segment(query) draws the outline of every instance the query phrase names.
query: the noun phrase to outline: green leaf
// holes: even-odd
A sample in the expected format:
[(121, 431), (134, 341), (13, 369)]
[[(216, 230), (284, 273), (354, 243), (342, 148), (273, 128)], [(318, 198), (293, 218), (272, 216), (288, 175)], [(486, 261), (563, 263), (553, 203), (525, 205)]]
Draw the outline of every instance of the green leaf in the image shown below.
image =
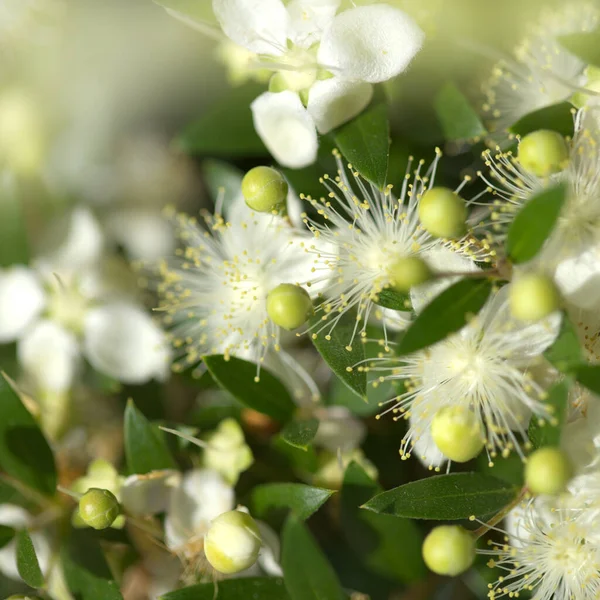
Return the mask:
[(544, 357), (555, 367), (561, 372), (567, 374), (571, 373), (575, 368), (585, 363), (585, 359), (576, 330), (566, 313), (562, 315), (561, 329), (559, 335), (556, 339), (551, 347), (544, 352)]
[(240, 403), (247, 407), (269, 416), (278, 421), (284, 422), (290, 419), (295, 409), (295, 405), (286, 387), (273, 375), (263, 367), (260, 368), (260, 381), (255, 381), (257, 374), (257, 365), (234, 357), (227, 359), (221, 355), (203, 356), (204, 362), (212, 376), (219, 386), (231, 393)]
[(210, 108), (203, 113), (202, 117), (187, 127), (176, 140), (178, 147), (184, 152), (192, 154), (230, 158), (244, 156), (263, 156), (267, 154), (266, 148), (255, 131), (249, 104), (264, 90), (260, 86), (252, 85), (246, 85), (242, 87), (227, 90), (226, 97), (219, 100)]
[(0, 468), (11, 477), (47, 495), (52, 495), (56, 492), (57, 476), (53, 453), (47, 441), (43, 435), (37, 423), (22, 403), (19, 397), (2, 374), (0, 378)]
[(564, 136), (572, 136), (574, 131), (574, 124), (572, 111), (573, 107), (571, 103), (567, 102), (563, 102), (558, 104), (542, 108), (526, 115), (510, 127), (509, 131), (514, 134), (523, 137), (528, 134), (541, 129), (545, 129), (555, 131)]
[(387, 399), (392, 396), (384, 397), (391, 388), (390, 382), (378, 383), (376, 389), (369, 380), (369, 376), (373, 380), (377, 378), (379, 374), (372, 371), (367, 374), (367, 390), (368, 402), (359, 397), (346, 386), (340, 379), (336, 378), (332, 381), (329, 390), (329, 396), (325, 399), (326, 405), (340, 406), (344, 406), (354, 414), (358, 416), (368, 417), (380, 411), (380, 407), (378, 403)]
[(291, 514), (285, 524), (282, 536), (282, 563), (285, 585), (292, 600), (344, 600), (345, 597), (336, 574), (323, 553), (306, 527), (295, 515)]
[(366, 565), (375, 572), (405, 583), (411, 583), (423, 579), (428, 573), (421, 556), (423, 536), (414, 522), (384, 514), (378, 514), (359, 509), (361, 505), (374, 495), (383, 491), (379, 485), (373, 481), (359, 464), (352, 462), (346, 470), (341, 495), (341, 516), (342, 530), (350, 546)]
[[(367, 381), (366, 372), (355, 367), (359, 362), (364, 361), (365, 357), (364, 345), (357, 335), (350, 350), (347, 349), (349, 342), (352, 338), (354, 327), (354, 322), (340, 322), (334, 328), (330, 335), (330, 340), (322, 333), (311, 335), (312, 342), (319, 353), (332, 370), (348, 388), (365, 401), (367, 400)], [(318, 315), (311, 320), (310, 325), (314, 326), (322, 321)]]
[(252, 500), (253, 514), (261, 519), (273, 512), (292, 510), (300, 519), (306, 519), (313, 515), (336, 491), (306, 485), (298, 483), (270, 483), (256, 486), (252, 492)]
[(16, 536), (16, 559), (17, 569), (21, 577), (30, 587), (37, 588), (41, 588), (44, 584), (44, 579), (33, 544), (28, 532), (25, 530), (20, 530)]
[(487, 134), (486, 129), (479, 118), (478, 114), (472, 107), (468, 100), (456, 86), (456, 85), (448, 81), (438, 93), (434, 101), (434, 107), (446, 139), (449, 140), (463, 140), (475, 138)]
[(463, 279), (450, 286), (428, 304), (405, 331), (396, 349), (396, 355), (405, 355), (429, 346), (462, 328), (467, 322), (469, 318), (477, 314), (485, 303), (492, 289), (492, 283), (485, 279)]
[(7, 267), (17, 264), (28, 264), (30, 256), (27, 231), (26, 229), (22, 202), (17, 190), (16, 182), (3, 175), (4, 179), (0, 178), (0, 267)]
[(398, 311), (410, 311), (411, 309), (410, 295), (398, 292), (392, 289), (385, 289), (378, 293), (377, 297), (376, 304), (382, 307)]
[(149, 422), (135, 406), (132, 400), (129, 400), (125, 411), (124, 426), (125, 453), (129, 472), (133, 474), (146, 474), (153, 470), (172, 469), (178, 467), (169, 451), (162, 432), (156, 426)]
[(596, 394), (600, 394), (600, 365), (581, 365), (574, 369), (573, 373), (578, 382), (585, 387)]
[(548, 188), (537, 194), (522, 207), (515, 217), (509, 229), (507, 237), (506, 251), (513, 263), (519, 264), (530, 260), (536, 256), (550, 235), (556, 224), (566, 197), (566, 187), (563, 183), (554, 187)]
[(244, 173), (229, 163), (217, 160), (205, 160), (202, 166), (202, 172), (214, 202), (223, 194), (221, 211), (224, 216), (228, 216), (228, 209), (236, 198), (241, 194), (241, 185)]
[(455, 520), (466, 519), (473, 515), (480, 516), (497, 512), (512, 501), (518, 493), (518, 488), (508, 483), (480, 473), (454, 473), (452, 474), (435, 476), (412, 482), (377, 495), (363, 505), (363, 508), (377, 513), (415, 519), (444, 520)]
[(583, 32), (560, 36), (558, 38), (559, 43), (571, 53), (578, 57), (585, 63), (598, 67), (600, 67), (600, 28), (590, 32)]
[(16, 533), (15, 529), (11, 527), (4, 525), (0, 525), (0, 549), (7, 545), (14, 537)]
[(361, 175), (381, 189), (386, 185), (390, 145), (390, 130), (387, 104), (383, 102), (376, 102), (369, 107), (355, 119), (337, 129), (334, 134), (335, 143), (343, 155)]
[(290, 600), (282, 578), (275, 578), (255, 577), (257, 578), (247, 578), (224, 580), (217, 583), (208, 583), (196, 585), (178, 590), (160, 596), (160, 600), (215, 600), (215, 598), (219, 600)]
[(567, 417), (568, 407), (568, 398), (571, 381), (566, 379), (551, 388), (548, 393), (548, 398), (545, 404), (549, 407), (552, 412), (550, 417), (541, 421), (533, 415), (531, 420), (528, 433), (530, 441), (535, 449), (545, 446), (559, 446), (562, 429)]
[(489, 467), (490, 459), (485, 452), (481, 452), (476, 460), (477, 468), (478, 472), (482, 473), (521, 488), (524, 483), (524, 475), (523, 462), (520, 456), (514, 452), (505, 457), (500, 454), (493, 458), (493, 466)]
[(319, 425), (319, 421), (313, 418), (311, 419), (296, 421), (290, 421), (284, 428), (281, 433), (281, 437), (289, 444), (295, 447), (306, 451), (308, 447), (317, 433)]

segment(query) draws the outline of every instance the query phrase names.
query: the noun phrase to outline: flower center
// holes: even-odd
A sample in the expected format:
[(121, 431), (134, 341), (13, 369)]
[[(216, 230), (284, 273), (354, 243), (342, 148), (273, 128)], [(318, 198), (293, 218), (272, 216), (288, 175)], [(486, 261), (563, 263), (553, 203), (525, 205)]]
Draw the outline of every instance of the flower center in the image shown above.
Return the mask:
[(85, 297), (76, 282), (65, 283), (61, 280), (51, 291), (48, 307), (48, 317), (68, 329), (79, 335), (82, 333), (83, 329), (85, 316), (89, 308), (90, 304), (89, 300)]

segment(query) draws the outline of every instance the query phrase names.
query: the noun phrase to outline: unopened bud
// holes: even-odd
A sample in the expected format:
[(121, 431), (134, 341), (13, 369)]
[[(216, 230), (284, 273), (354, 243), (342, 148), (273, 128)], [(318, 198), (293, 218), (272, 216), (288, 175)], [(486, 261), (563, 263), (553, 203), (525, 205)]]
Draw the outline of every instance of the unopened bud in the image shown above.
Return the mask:
[(245, 512), (234, 510), (222, 514), (213, 520), (204, 542), (204, 549), (207, 560), (216, 571), (225, 574), (234, 574), (247, 569), (255, 563), (258, 557), (262, 542), (259, 530), (253, 518)]
[(427, 232), (435, 237), (452, 238), (462, 237), (466, 231), (467, 208), (463, 199), (450, 189), (442, 187), (435, 187), (425, 192), (418, 205), (418, 213), (421, 223)]
[(300, 286), (292, 284), (281, 284), (269, 292), (267, 296), (267, 312), (270, 319), (277, 325), (287, 330), (292, 330), (297, 328), (304, 324), (311, 315), (313, 311), (313, 307), (311, 299), (307, 292)]
[(432, 278), (432, 274), (431, 270), (425, 261), (417, 257), (402, 257), (395, 260), (393, 264), (389, 267), (388, 272), (391, 287), (397, 291), (402, 293), (406, 293), (414, 286), (424, 283)]
[(564, 137), (555, 131), (545, 130), (538, 130), (527, 135), (520, 141), (518, 151), (518, 159), (524, 169), (539, 177), (545, 177), (563, 170), (568, 163), (569, 155), (569, 150)]
[(484, 447), (484, 433), (480, 421), (472, 410), (462, 406), (453, 406), (440, 409), (433, 418), (431, 426), (431, 434), (436, 444), (443, 454), (449, 459), (456, 462), (466, 462), (476, 457)]
[(252, 210), (263, 213), (279, 212), (285, 207), (288, 191), (288, 183), (280, 172), (270, 167), (260, 166), (249, 170), (243, 178), (241, 189), (246, 203)]
[(531, 273), (518, 276), (511, 284), (509, 290), (509, 304), (512, 315), (518, 319), (526, 321), (537, 321), (547, 316), (559, 308), (560, 302), (560, 297), (557, 288), (550, 278), (541, 274)]
[(564, 490), (572, 475), (572, 470), (571, 465), (565, 453), (558, 448), (546, 447), (536, 451), (529, 456), (525, 468), (525, 483), (529, 490), (534, 494), (540, 494), (555, 495), (559, 494)]
[(474, 562), (475, 556), (475, 541), (469, 532), (460, 526), (438, 526), (429, 533), (424, 542), (422, 549), (422, 554), (427, 567), (436, 574), (448, 576), (457, 576), (468, 570)]
[(111, 526), (120, 513), (120, 506), (118, 500), (109, 490), (97, 488), (90, 488), (81, 498), (79, 502), (79, 516), (84, 523), (93, 528), (99, 530), (107, 528)]

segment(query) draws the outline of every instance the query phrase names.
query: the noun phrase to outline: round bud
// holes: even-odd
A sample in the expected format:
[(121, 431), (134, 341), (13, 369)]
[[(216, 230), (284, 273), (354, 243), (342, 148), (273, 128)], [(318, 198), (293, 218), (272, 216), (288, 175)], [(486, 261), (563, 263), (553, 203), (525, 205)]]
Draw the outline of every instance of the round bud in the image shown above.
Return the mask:
[(399, 292), (404, 293), (408, 292), (412, 287), (423, 283), (432, 278), (432, 274), (431, 270), (425, 261), (417, 257), (402, 257), (396, 259), (388, 269), (388, 273), (392, 288)]
[(556, 495), (562, 492), (565, 488), (572, 474), (571, 465), (565, 453), (558, 448), (546, 447), (536, 451), (529, 456), (525, 468), (525, 482), (530, 491), (535, 494), (541, 494)]
[(213, 520), (204, 542), (204, 549), (207, 560), (216, 571), (225, 574), (233, 574), (247, 569), (255, 563), (258, 557), (262, 542), (259, 530), (255, 521), (250, 515), (244, 512), (234, 510), (222, 514)]
[(311, 315), (313, 311), (312, 300), (306, 291), (300, 286), (292, 284), (280, 284), (269, 292), (267, 296), (267, 312), (270, 319), (277, 325), (287, 330), (292, 330), (297, 328), (304, 324)]
[(264, 166), (259, 166), (248, 171), (243, 179), (241, 188), (246, 204), (253, 210), (263, 213), (269, 213), (275, 211), (280, 211), (285, 205), (288, 192), (288, 183), (280, 172), (272, 168)]
[(109, 490), (97, 488), (90, 488), (81, 498), (79, 502), (79, 515), (82, 521), (89, 526), (98, 530), (107, 528), (111, 526), (120, 513), (120, 508), (118, 500)]
[(468, 570), (474, 562), (475, 556), (475, 541), (469, 532), (462, 527), (455, 525), (451, 526), (447, 525), (437, 527), (430, 532), (423, 543), (422, 554), (425, 562), (429, 569), (438, 575), (456, 576)]
[(473, 411), (463, 406), (454, 406), (440, 409), (435, 415), (431, 424), (431, 434), (436, 445), (447, 458), (456, 462), (466, 462), (476, 457), (482, 450), (485, 442), (483, 429), (479, 420)]
[(465, 234), (466, 230), (467, 207), (463, 199), (450, 189), (442, 187), (435, 187), (425, 192), (418, 205), (418, 213), (421, 223), (427, 232), (435, 237), (458, 238)]
[(534, 321), (539, 320), (547, 316), (559, 308), (560, 302), (560, 297), (557, 289), (552, 280), (548, 277), (541, 274), (531, 273), (520, 276), (511, 283), (509, 290), (509, 304), (512, 315), (518, 319), (526, 321)]
[(564, 169), (569, 159), (569, 150), (566, 141), (559, 133), (548, 130), (538, 130), (527, 135), (520, 141), (518, 149), (518, 158), (520, 163), (526, 170), (539, 177), (545, 177), (558, 172)]

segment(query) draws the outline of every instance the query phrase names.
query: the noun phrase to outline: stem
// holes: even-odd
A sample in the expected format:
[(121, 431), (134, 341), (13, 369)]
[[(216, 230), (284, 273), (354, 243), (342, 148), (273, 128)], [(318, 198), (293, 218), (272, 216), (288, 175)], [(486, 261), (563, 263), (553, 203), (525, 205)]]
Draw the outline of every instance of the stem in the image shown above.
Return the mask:
[(488, 522), (472, 532), (473, 538), (478, 539), (487, 533), (492, 528), (496, 526), (512, 510), (524, 499), (528, 492), (528, 488), (524, 486), (518, 496), (498, 513)]

